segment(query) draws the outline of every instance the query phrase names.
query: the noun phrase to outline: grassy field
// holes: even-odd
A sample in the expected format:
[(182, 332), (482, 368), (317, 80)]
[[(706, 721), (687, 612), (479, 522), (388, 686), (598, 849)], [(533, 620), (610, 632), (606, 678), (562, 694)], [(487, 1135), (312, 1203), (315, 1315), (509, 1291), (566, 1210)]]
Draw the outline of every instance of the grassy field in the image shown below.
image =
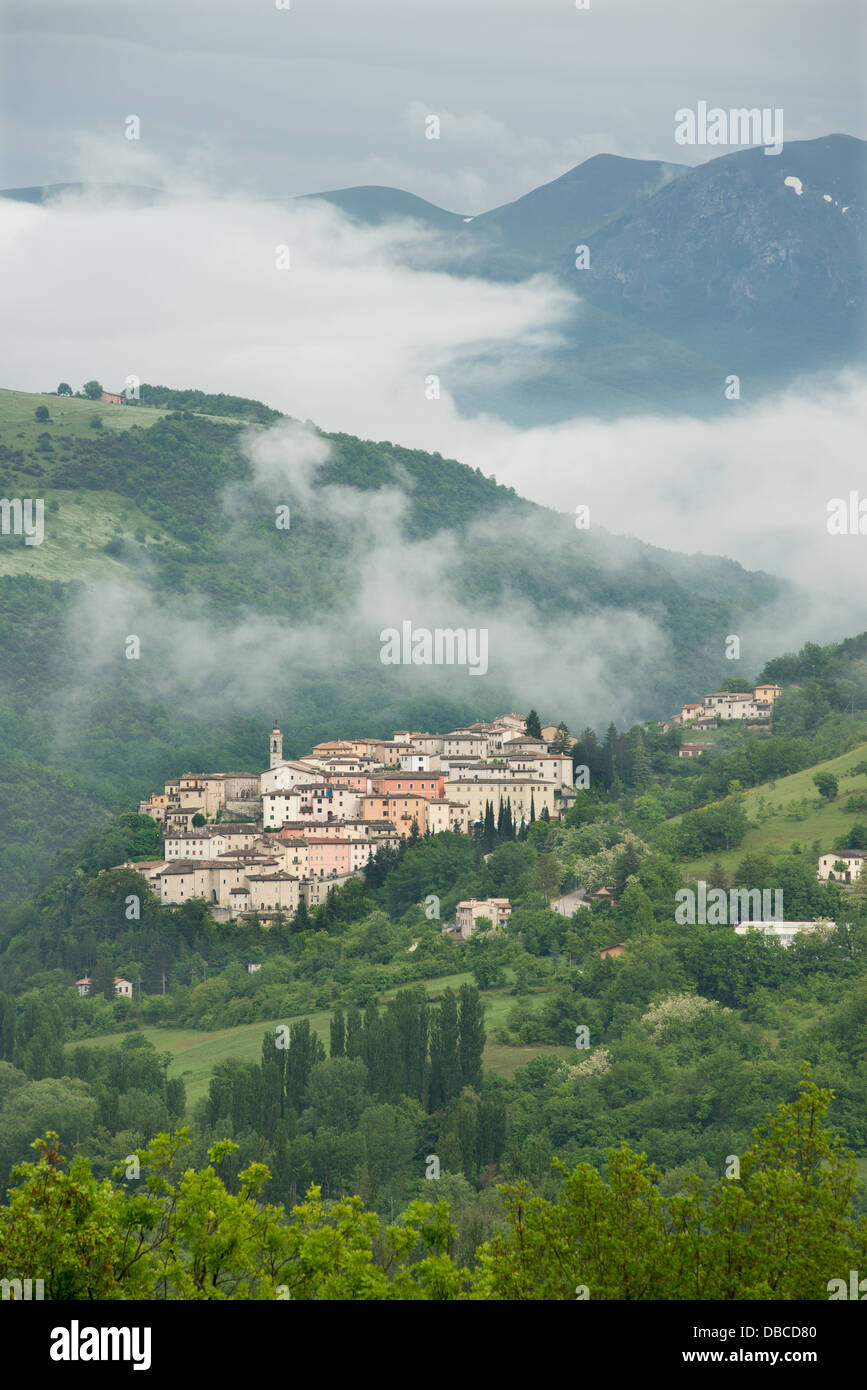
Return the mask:
[(99, 492), (60, 490), (31, 484), (28, 496), (37, 490), (45, 502), (44, 523), (44, 538), (41, 544), (29, 546), (19, 537), (4, 537), (0, 550), (0, 574), (30, 574), (45, 580), (110, 581), (128, 573), (128, 566), (105, 552), (104, 546), (113, 539), (134, 540), (135, 531), (144, 532), (147, 542), (159, 539), (159, 528), (129, 499), (108, 491)]
[[(60, 397), (52, 392), (37, 393), (0, 389), (0, 443), (27, 452), (35, 449), (40, 434), (47, 432), (81, 440), (93, 439), (94, 430), (90, 423), (94, 416), (101, 417), (103, 428), (123, 432), (135, 426), (147, 428), (163, 418), (169, 411), (143, 405), (116, 405), (72, 397)], [(202, 418), (213, 420), (219, 423), (251, 424), (249, 419), (225, 415), (215, 416), (202, 414)], [(50, 422), (37, 422), (34, 411), (41, 405), (48, 407)], [(106, 389), (121, 390), (110, 385)]]
[[(743, 841), (736, 849), (711, 854), (684, 865), (687, 876), (698, 878), (705, 876), (717, 858), (727, 871), (733, 870), (748, 853), (776, 854), (788, 852), (793, 842), (798, 842), (811, 856), (814, 842), (819, 841), (820, 853), (830, 849), (833, 841), (848, 832), (855, 822), (867, 823), (867, 812), (846, 812), (843, 808), (850, 795), (867, 792), (867, 775), (860, 773), (854, 776), (847, 775), (854, 766), (867, 760), (867, 743), (862, 743), (848, 753), (769, 783), (747, 790), (744, 799), (745, 812), (752, 824)], [(829, 804), (822, 804), (812, 779), (817, 771), (830, 772), (839, 780), (838, 797)], [(804, 798), (810, 803), (803, 819), (797, 819), (792, 807)]]
[[(162, 527), (126, 497), (104, 490), (56, 488), (51, 483), (55, 463), (72, 457), (66, 441), (94, 441), (91, 420), (99, 417), (105, 430), (122, 433), (135, 425), (145, 429), (164, 418), (167, 411), (144, 406), (128, 407), (53, 395), (0, 390), (0, 447), (23, 453), (23, 458), (0, 457), (0, 496), (42, 499), (44, 505), (44, 538), (39, 545), (26, 545), (23, 537), (12, 534), (0, 538), (0, 575), (31, 574), (40, 579), (66, 581), (74, 579), (90, 583), (115, 581), (129, 572), (129, 564), (104, 552), (109, 541), (137, 542), (150, 544), (161, 539)], [(43, 453), (38, 447), (41, 434), (48, 434), (54, 446), (52, 453)], [(42, 404), (49, 409), (50, 422), (37, 422), (34, 411)], [(231, 417), (206, 417), (225, 423), (245, 423)]]
[[(0, 442), (10, 447), (20, 448), (27, 452), (36, 448), (38, 436), (45, 431), (79, 439), (92, 439), (94, 432), (89, 422), (96, 416), (100, 417), (104, 428), (121, 431), (136, 425), (147, 427), (163, 417), (168, 412), (142, 406), (128, 407), (69, 397), (59, 397), (52, 393), (32, 393), (0, 389)], [(35, 420), (35, 409), (41, 405), (48, 407), (50, 420), (47, 424)]]
[[(159, 1052), (173, 1054), (167, 1075), (184, 1078), (186, 1084), (188, 1108), (207, 1093), (214, 1065), (230, 1057), (252, 1062), (259, 1061), (264, 1033), (273, 1034), (277, 1026), (297, 1021), (299, 1017), (308, 1017), (312, 1027), (328, 1049), (332, 1009), (299, 1016), (276, 1018), (219, 1030), (208, 1031), (191, 1029), (146, 1027), (141, 1030)], [(512, 1047), (488, 1040), (484, 1055), (485, 1068), (504, 1076), (511, 1076), (532, 1057), (543, 1051), (553, 1051), (566, 1058), (571, 1054), (568, 1048), (551, 1048), (544, 1045)], [(483, 995), (488, 1033), (502, 1025), (516, 998), (505, 989), (486, 991)], [(424, 982), (428, 995), (436, 999), (447, 987), (457, 991), (461, 985), (472, 981), (472, 975), (463, 973), (434, 978)], [(117, 1045), (126, 1034), (114, 1033), (76, 1043), (68, 1043), (67, 1047)], [(391, 990), (381, 997), (389, 998), (397, 991)]]

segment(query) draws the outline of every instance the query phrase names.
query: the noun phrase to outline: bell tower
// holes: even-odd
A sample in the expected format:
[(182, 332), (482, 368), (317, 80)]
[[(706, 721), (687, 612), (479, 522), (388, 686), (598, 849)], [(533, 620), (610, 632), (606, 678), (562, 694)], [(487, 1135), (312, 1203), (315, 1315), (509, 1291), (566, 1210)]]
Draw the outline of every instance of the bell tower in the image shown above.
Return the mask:
[(270, 736), (270, 767), (273, 768), (283, 762), (283, 738), (276, 720)]

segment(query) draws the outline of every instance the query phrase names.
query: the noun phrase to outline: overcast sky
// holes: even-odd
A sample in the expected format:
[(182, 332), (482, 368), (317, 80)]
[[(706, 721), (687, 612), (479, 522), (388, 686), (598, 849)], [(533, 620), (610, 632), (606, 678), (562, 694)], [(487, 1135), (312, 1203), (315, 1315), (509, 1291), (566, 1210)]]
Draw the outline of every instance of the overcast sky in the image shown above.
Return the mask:
[[(5, 0), (2, 16), (4, 142), (0, 156), (0, 187), (17, 187), (89, 177), (92, 148), (108, 148), (116, 181), (146, 182), (153, 161), (208, 169), (213, 186), (275, 197), (371, 182), (399, 186), (469, 215), (509, 200), (599, 152), (693, 163), (725, 151), (676, 145), (674, 111), (705, 99), (710, 105), (783, 108), (786, 141), (840, 132), (867, 137), (864, 97), (865, 0), (592, 0), (584, 11), (571, 0), (297, 0), (280, 10), (276, 0), (107, 0)], [(441, 139), (425, 139), (424, 115), (440, 116)], [(141, 141), (124, 138), (125, 117), (140, 117)]]
[[(0, 337), (0, 385), (34, 392), (95, 377), (117, 391), (131, 373), (143, 381), (251, 396), (322, 428), (439, 450), (564, 513), (589, 504), (592, 523), (675, 550), (721, 554), (792, 579), (814, 595), (814, 613), (762, 613), (751, 636), (755, 655), (864, 629), (862, 537), (828, 535), (827, 502), (862, 487), (867, 385), (853, 370), (834, 382), (802, 380), (777, 399), (738, 405), (723, 419), (576, 420), (526, 431), (494, 418), (462, 416), (449, 386), (479, 368), (488, 347), (517, 355), (556, 333), (573, 293), (545, 275), (511, 286), (410, 269), (405, 252), (426, 236), (414, 223), (359, 229), (326, 203), (292, 203), (294, 195), (369, 182), (400, 186), (467, 215), (512, 199), (599, 152), (694, 163), (726, 151), (675, 144), (675, 111), (698, 104), (783, 108), (785, 142), (839, 132), (865, 137), (863, 0), (732, 0), (714, 5), (686, 0), (591, 0), (587, 11), (566, 0), (300, 0), (280, 11), (272, 0), (81, 0), (76, 5), (14, 0), (5, 5), (2, 87), (6, 119), (0, 187), (84, 180), (165, 187), (180, 195), (144, 212), (90, 191), (46, 207), (7, 201), (0, 218), (5, 334)], [(580, 625), (557, 632), (567, 656), (551, 666), (550, 706), (559, 708), (572, 686), (610, 718), (621, 649), (655, 651), (658, 635), (626, 613), (603, 636)], [(508, 614), (508, 640), (536, 681), (547, 650), (530, 615)], [(450, 592), (447, 548), (423, 574), (421, 599)], [(359, 614), (379, 614), (383, 592), (375, 568), (359, 587)], [(430, 401), (422, 388), (428, 373), (442, 374), (442, 396)], [(291, 274), (276, 267), (275, 247), (292, 247)], [(440, 117), (441, 139), (425, 139), (425, 116)], [(139, 141), (123, 135), (130, 115), (142, 122)]]

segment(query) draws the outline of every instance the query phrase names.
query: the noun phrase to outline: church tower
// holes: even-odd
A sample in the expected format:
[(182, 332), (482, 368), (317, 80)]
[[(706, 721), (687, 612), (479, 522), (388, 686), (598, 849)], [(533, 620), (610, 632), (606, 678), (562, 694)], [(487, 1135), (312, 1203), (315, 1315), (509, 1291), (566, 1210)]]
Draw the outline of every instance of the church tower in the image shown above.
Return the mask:
[(270, 736), (270, 767), (273, 768), (283, 762), (283, 740), (281, 732), (278, 725), (275, 720), (275, 724)]

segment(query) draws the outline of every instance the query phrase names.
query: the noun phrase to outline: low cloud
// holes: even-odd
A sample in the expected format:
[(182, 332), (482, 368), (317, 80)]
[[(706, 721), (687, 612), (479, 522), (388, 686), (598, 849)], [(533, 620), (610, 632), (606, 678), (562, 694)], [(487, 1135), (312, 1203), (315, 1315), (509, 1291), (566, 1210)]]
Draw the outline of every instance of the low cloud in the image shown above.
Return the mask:
[[(196, 198), (174, 197), (142, 211), (113, 199), (69, 197), (48, 208), (4, 204), (0, 243), (7, 274), (6, 327), (0, 365), (4, 385), (34, 391), (95, 377), (117, 390), (129, 373), (150, 382), (251, 396), (323, 428), (437, 451), (495, 476), (517, 492), (572, 516), (580, 503), (590, 507), (592, 527), (630, 535), (669, 550), (730, 556), (746, 567), (790, 578), (806, 596), (800, 605), (756, 613), (747, 634), (756, 662), (807, 639), (830, 640), (867, 627), (861, 577), (867, 536), (830, 536), (826, 524), (828, 501), (863, 486), (859, 465), (867, 416), (867, 382), (853, 373), (831, 381), (809, 380), (753, 406), (747, 390), (723, 417), (570, 421), (555, 427), (521, 430), (491, 416), (462, 417), (450, 390), (474, 373), (521, 374), (530, 348), (554, 340), (575, 299), (545, 276), (511, 287), (410, 267), (430, 246), (430, 233), (411, 220), (376, 228), (360, 228), (326, 203), (213, 197), (204, 164)], [(209, 697), (209, 681), (240, 708), (262, 691), (255, 653), (268, 650), (280, 667), (339, 672), (388, 625), (489, 627), (491, 677), (504, 682), (517, 708), (542, 692), (552, 709), (578, 708), (586, 719), (628, 718), (640, 708), (642, 676), (666, 651), (659, 624), (622, 611), (545, 624), (518, 594), (484, 612), (460, 602), (454, 581), (457, 539), (409, 542), (402, 534), (412, 498), (399, 485), (374, 494), (314, 486), (328, 448), (312, 431), (293, 426), (253, 437), (248, 446), (255, 486), (280, 503), (284, 492), (344, 523), (354, 580), (339, 644), (314, 623), (291, 628), (259, 613), (226, 633), (205, 605), (161, 608), (137, 586), (82, 603), (82, 629), (97, 662), (107, 623), (135, 632), (151, 623), (165, 645), (166, 663), (153, 679)], [(175, 173), (150, 164), (148, 178), (178, 187)], [(426, 671), (393, 671), (395, 681), (427, 680)], [(290, 269), (277, 269), (278, 247), (289, 247)]]

